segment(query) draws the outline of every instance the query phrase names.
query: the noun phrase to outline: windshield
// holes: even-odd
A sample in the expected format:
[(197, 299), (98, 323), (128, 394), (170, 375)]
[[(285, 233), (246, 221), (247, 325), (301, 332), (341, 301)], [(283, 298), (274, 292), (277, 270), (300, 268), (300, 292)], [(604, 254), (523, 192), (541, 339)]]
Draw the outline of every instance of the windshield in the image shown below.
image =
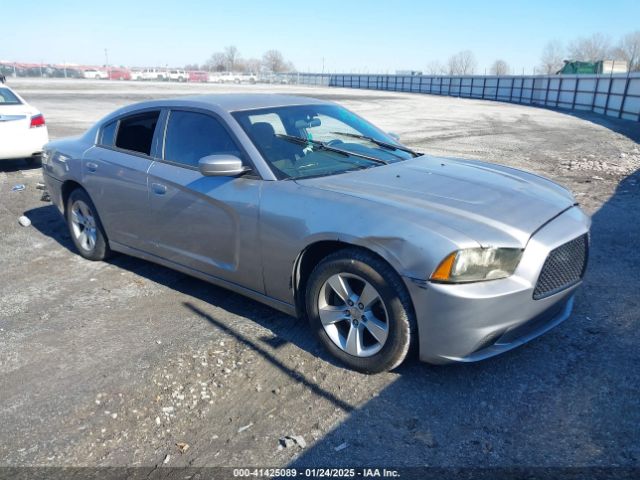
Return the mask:
[(18, 105), (22, 103), (16, 95), (10, 90), (6, 88), (0, 88), (0, 105)]
[(305, 105), (297, 106), (275, 107), (264, 109), (236, 112), (233, 115), (270, 165), (277, 176), (282, 179), (291, 178), (295, 179), (331, 175), (364, 168), (368, 168), (396, 162), (411, 158), (416, 154), (398, 144), (394, 139), (353, 113), (337, 105)]

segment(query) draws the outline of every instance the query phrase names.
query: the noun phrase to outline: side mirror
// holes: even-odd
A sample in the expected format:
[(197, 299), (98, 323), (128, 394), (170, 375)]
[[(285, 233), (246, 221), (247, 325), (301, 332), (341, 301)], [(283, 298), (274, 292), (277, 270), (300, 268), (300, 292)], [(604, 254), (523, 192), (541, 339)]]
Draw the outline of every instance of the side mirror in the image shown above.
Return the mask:
[(248, 171), (248, 168), (244, 167), (241, 159), (234, 155), (226, 154), (222, 154), (220, 155), (209, 155), (200, 159), (198, 165), (200, 173), (205, 176), (229, 176), (231, 177), (240, 175)]
[(388, 132), (386, 133), (396, 141), (400, 141), (400, 135), (396, 133), (392, 132)]

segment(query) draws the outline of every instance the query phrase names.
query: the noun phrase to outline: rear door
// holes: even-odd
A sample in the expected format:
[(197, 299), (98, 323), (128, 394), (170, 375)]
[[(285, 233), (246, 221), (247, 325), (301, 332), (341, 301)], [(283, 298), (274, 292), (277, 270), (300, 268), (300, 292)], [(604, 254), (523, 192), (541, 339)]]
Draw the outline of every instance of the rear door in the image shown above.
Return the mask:
[(85, 153), (83, 161), (83, 183), (95, 204), (110, 241), (134, 248), (148, 250), (150, 239), (147, 228), (149, 217), (149, 198), (147, 184), (147, 173), (153, 161), (158, 141), (156, 129), (161, 115), (161, 109), (140, 112), (122, 117), (107, 124), (101, 129), (97, 145)]
[(149, 190), (156, 254), (171, 261), (225, 280), (240, 284), (256, 291), (263, 292), (260, 251), (258, 244), (258, 225), (259, 203), (262, 180), (250, 174), (242, 177), (217, 177), (203, 176), (198, 169), (198, 162), (202, 157), (213, 154), (233, 154), (248, 161), (221, 119), (209, 112), (174, 109), (168, 113), (162, 160), (155, 161), (149, 171)]

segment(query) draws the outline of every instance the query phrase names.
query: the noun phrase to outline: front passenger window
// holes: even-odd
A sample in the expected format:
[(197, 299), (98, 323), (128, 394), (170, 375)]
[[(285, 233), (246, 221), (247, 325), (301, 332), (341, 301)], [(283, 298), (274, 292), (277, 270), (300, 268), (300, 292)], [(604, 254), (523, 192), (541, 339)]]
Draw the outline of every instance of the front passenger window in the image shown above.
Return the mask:
[(196, 168), (200, 159), (206, 156), (216, 154), (230, 154), (240, 157), (241, 153), (230, 135), (219, 121), (211, 116), (201, 113), (185, 111), (171, 111), (167, 127), (164, 154), (164, 159), (176, 163)]

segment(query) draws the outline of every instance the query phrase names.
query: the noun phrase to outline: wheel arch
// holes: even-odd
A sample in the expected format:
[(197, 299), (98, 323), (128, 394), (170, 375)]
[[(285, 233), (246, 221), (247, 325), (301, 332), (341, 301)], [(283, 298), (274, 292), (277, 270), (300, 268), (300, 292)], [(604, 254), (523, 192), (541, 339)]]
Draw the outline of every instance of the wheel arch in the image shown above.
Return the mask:
[(83, 191), (89, 198), (93, 204), (102, 232), (108, 243), (109, 237), (101, 221), (101, 217), (97, 207), (93, 199), (87, 190), (80, 183), (75, 180), (70, 179), (63, 182), (61, 188), (61, 195), (63, 207), (63, 214), (66, 220), (67, 212), (67, 206), (69, 197), (74, 190), (79, 189)]
[(74, 190), (79, 189), (83, 189), (88, 196), (89, 194), (80, 183), (74, 180), (66, 180), (62, 183), (61, 190), (61, 195), (64, 212), (66, 216), (67, 209), (67, 205), (69, 197)]
[(376, 245), (364, 245), (354, 240), (338, 239), (322, 239), (309, 244), (299, 253), (294, 263), (291, 279), (297, 316), (301, 318), (306, 317), (305, 298), (307, 282), (310, 275), (313, 270), (323, 259), (332, 254), (341, 250), (352, 248), (356, 248), (366, 252), (376, 257), (390, 266), (398, 276), (402, 277), (402, 270), (397, 258), (386, 250)]

